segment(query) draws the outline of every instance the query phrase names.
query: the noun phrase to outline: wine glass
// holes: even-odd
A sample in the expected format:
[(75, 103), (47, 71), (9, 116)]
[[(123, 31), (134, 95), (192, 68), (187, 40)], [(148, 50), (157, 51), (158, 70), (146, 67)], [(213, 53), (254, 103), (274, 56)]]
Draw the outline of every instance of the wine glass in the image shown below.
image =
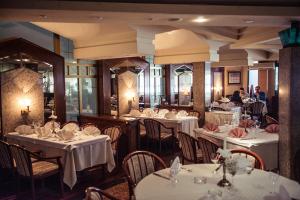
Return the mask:
[(279, 174), (277, 173), (271, 172), (270, 170), (269, 174), (269, 178), (272, 184), (272, 192), (269, 193), (274, 194), (275, 194), (276, 188), (277, 183), (279, 178)]

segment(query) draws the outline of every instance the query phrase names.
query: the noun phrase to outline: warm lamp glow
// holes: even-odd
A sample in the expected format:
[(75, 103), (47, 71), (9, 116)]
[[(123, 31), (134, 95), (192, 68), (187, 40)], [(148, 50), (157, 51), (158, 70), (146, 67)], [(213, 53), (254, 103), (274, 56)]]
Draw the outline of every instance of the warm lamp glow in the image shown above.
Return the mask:
[(134, 93), (132, 91), (128, 90), (125, 94), (126, 98), (129, 100), (133, 100), (134, 102)]
[(217, 92), (223, 91), (221, 90), (223, 89), (222, 86), (217, 86), (213, 89)]
[(31, 100), (27, 98), (22, 98), (20, 99), (19, 100), (19, 104), (21, 107), (21, 114), (22, 116), (26, 116), (28, 115), (30, 111), (29, 108), (31, 104)]
[(23, 98), (19, 100), (19, 105), (23, 107), (27, 107), (31, 105), (31, 100), (27, 98)]

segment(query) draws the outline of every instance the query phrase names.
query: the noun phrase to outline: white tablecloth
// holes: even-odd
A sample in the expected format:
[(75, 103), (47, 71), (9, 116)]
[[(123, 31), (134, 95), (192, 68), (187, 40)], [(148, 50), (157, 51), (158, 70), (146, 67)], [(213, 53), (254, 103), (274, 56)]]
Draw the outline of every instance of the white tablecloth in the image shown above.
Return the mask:
[[(195, 136), (194, 134), (194, 130), (198, 128), (199, 128), (198, 122), (198, 118), (196, 117), (189, 116), (185, 117), (181, 117), (176, 119), (169, 119), (157, 117), (151, 117), (153, 118), (141, 116), (139, 117), (134, 117), (142, 120), (145, 119), (153, 119), (158, 121), (164, 124), (165, 126), (174, 128), (176, 136), (177, 134), (177, 132), (180, 131), (187, 133), (193, 136)], [(134, 116), (126, 115), (127, 116), (133, 117)]]
[(235, 111), (213, 111), (211, 112), (205, 112), (205, 122), (212, 123), (219, 125), (223, 125), (226, 123), (224, 122), (231, 123), (232, 123), (234, 120), (237, 124), (240, 118), (240, 114), (242, 113)]
[[(222, 179), (222, 175), (219, 171), (216, 175), (211, 172), (218, 167), (217, 165), (211, 164), (198, 164), (196, 165), (185, 165), (185, 167), (192, 170), (192, 173), (182, 169), (177, 176), (178, 183), (174, 184), (169, 180), (151, 174), (140, 181), (135, 189), (136, 200), (198, 200), (205, 197), (210, 189), (211, 192), (216, 191), (222, 191), (222, 200), (266, 200), (271, 198), (267, 198), (273, 190), (271, 179), (269, 177), (269, 172), (255, 169), (251, 174), (235, 175), (233, 184), (235, 189), (232, 191), (228, 191), (228, 189), (217, 186), (217, 182)], [(280, 176), (275, 188), (275, 192), (279, 192), (279, 186), (283, 184), (291, 198), (300, 199), (300, 185), (296, 182), (281, 176)], [(198, 176), (207, 177), (207, 184), (194, 184), (194, 177), (200, 177)], [(163, 169), (165, 170), (157, 172), (164, 174), (168, 173), (170, 169)], [(229, 174), (227, 177), (229, 181), (231, 181), (231, 177)]]
[(203, 130), (205, 129), (200, 128), (195, 130), (196, 137), (202, 134), (204, 134), (203, 135), (217, 139), (218, 139), (222, 144), (225, 137), (227, 138), (227, 148), (231, 149), (236, 148), (246, 148), (258, 154), (264, 160), (266, 169), (277, 169), (278, 167), (278, 142), (279, 138), (278, 134), (271, 134), (266, 132), (262, 129), (258, 129), (256, 134), (250, 134), (245, 138), (239, 139), (241, 138), (234, 138), (228, 137), (228, 133), (231, 128), (225, 128), (225, 126), (220, 126), (221, 132), (219, 133), (214, 133)]
[(48, 138), (46, 139), (38, 138), (36, 134), (30, 135), (21, 135), (15, 132), (5, 135), (10, 143), (16, 143), (22, 145), (31, 150), (42, 150), (44, 156), (60, 156), (63, 158), (61, 159), (64, 169), (64, 183), (68, 185), (71, 189), (76, 184), (77, 180), (76, 171), (80, 171), (94, 166), (107, 163), (107, 167), (108, 171), (112, 171), (115, 166), (115, 164), (111, 142), (109, 136), (105, 135), (93, 136), (89, 136), (82, 134), (76, 137), (74, 141), (68, 142), (61, 141), (56, 138)]

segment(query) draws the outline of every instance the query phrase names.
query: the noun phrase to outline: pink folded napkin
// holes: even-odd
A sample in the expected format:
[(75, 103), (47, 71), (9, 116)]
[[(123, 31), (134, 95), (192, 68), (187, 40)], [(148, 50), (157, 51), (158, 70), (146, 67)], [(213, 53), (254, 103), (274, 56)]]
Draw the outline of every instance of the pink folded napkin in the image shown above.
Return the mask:
[(279, 125), (277, 124), (271, 124), (269, 125), (265, 128), (265, 130), (266, 132), (271, 133), (278, 133), (279, 131)]
[(220, 131), (220, 128), (219, 130), (218, 125), (211, 123), (206, 123), (203, 128), (208, 131)]
[(247, 136), (247, 133), (243, 130), (245, 129), (239, 128), (235, 128), (233, 129), (229, 132), (229, 136), (231, 137), (238, 138), (243, 138)]
[(254, 121), (249, 119), (244, 119), (246, 120), (241, 120), (239, 124), (239, 127), (248, 128), (252, 127), (255, 123)]

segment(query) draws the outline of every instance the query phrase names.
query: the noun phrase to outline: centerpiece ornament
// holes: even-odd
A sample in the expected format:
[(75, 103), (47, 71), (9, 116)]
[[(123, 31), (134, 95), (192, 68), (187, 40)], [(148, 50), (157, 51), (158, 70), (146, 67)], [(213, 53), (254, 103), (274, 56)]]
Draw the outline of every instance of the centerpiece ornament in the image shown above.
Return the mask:
[(225, 137), (224, 142), (223, 149), (219, 148), (217, 151), (219, 159), (218, 160), (220, 164), (220, 165), (216, 170), (216, 171), (220, 169), (222, 166), (223, 170), (223, 177), (217, 184), (218, 186), (223, 187), (228, 187), (233, 186), (231, 185), (234, 184), (229, 182), (226, 177), (226, 173), (227, 171), (233, 176), (238, 173), (243, 174), (241, 173), (245, 173), (250, 174), (253, 170), (253, 168), (250, 161), (244, 156), (239, 155), (233, 156), (230, 150), (226, 150), (227, 140)]
[(56, 130), (55, 124), (57, 117), (54, 113), (54, 110), (52, 110), (52, 113), (50, 117), (48, 118), (51, 119), (52, 127), (52, 134), (55, 134), (56, 132), (55, 128)]

